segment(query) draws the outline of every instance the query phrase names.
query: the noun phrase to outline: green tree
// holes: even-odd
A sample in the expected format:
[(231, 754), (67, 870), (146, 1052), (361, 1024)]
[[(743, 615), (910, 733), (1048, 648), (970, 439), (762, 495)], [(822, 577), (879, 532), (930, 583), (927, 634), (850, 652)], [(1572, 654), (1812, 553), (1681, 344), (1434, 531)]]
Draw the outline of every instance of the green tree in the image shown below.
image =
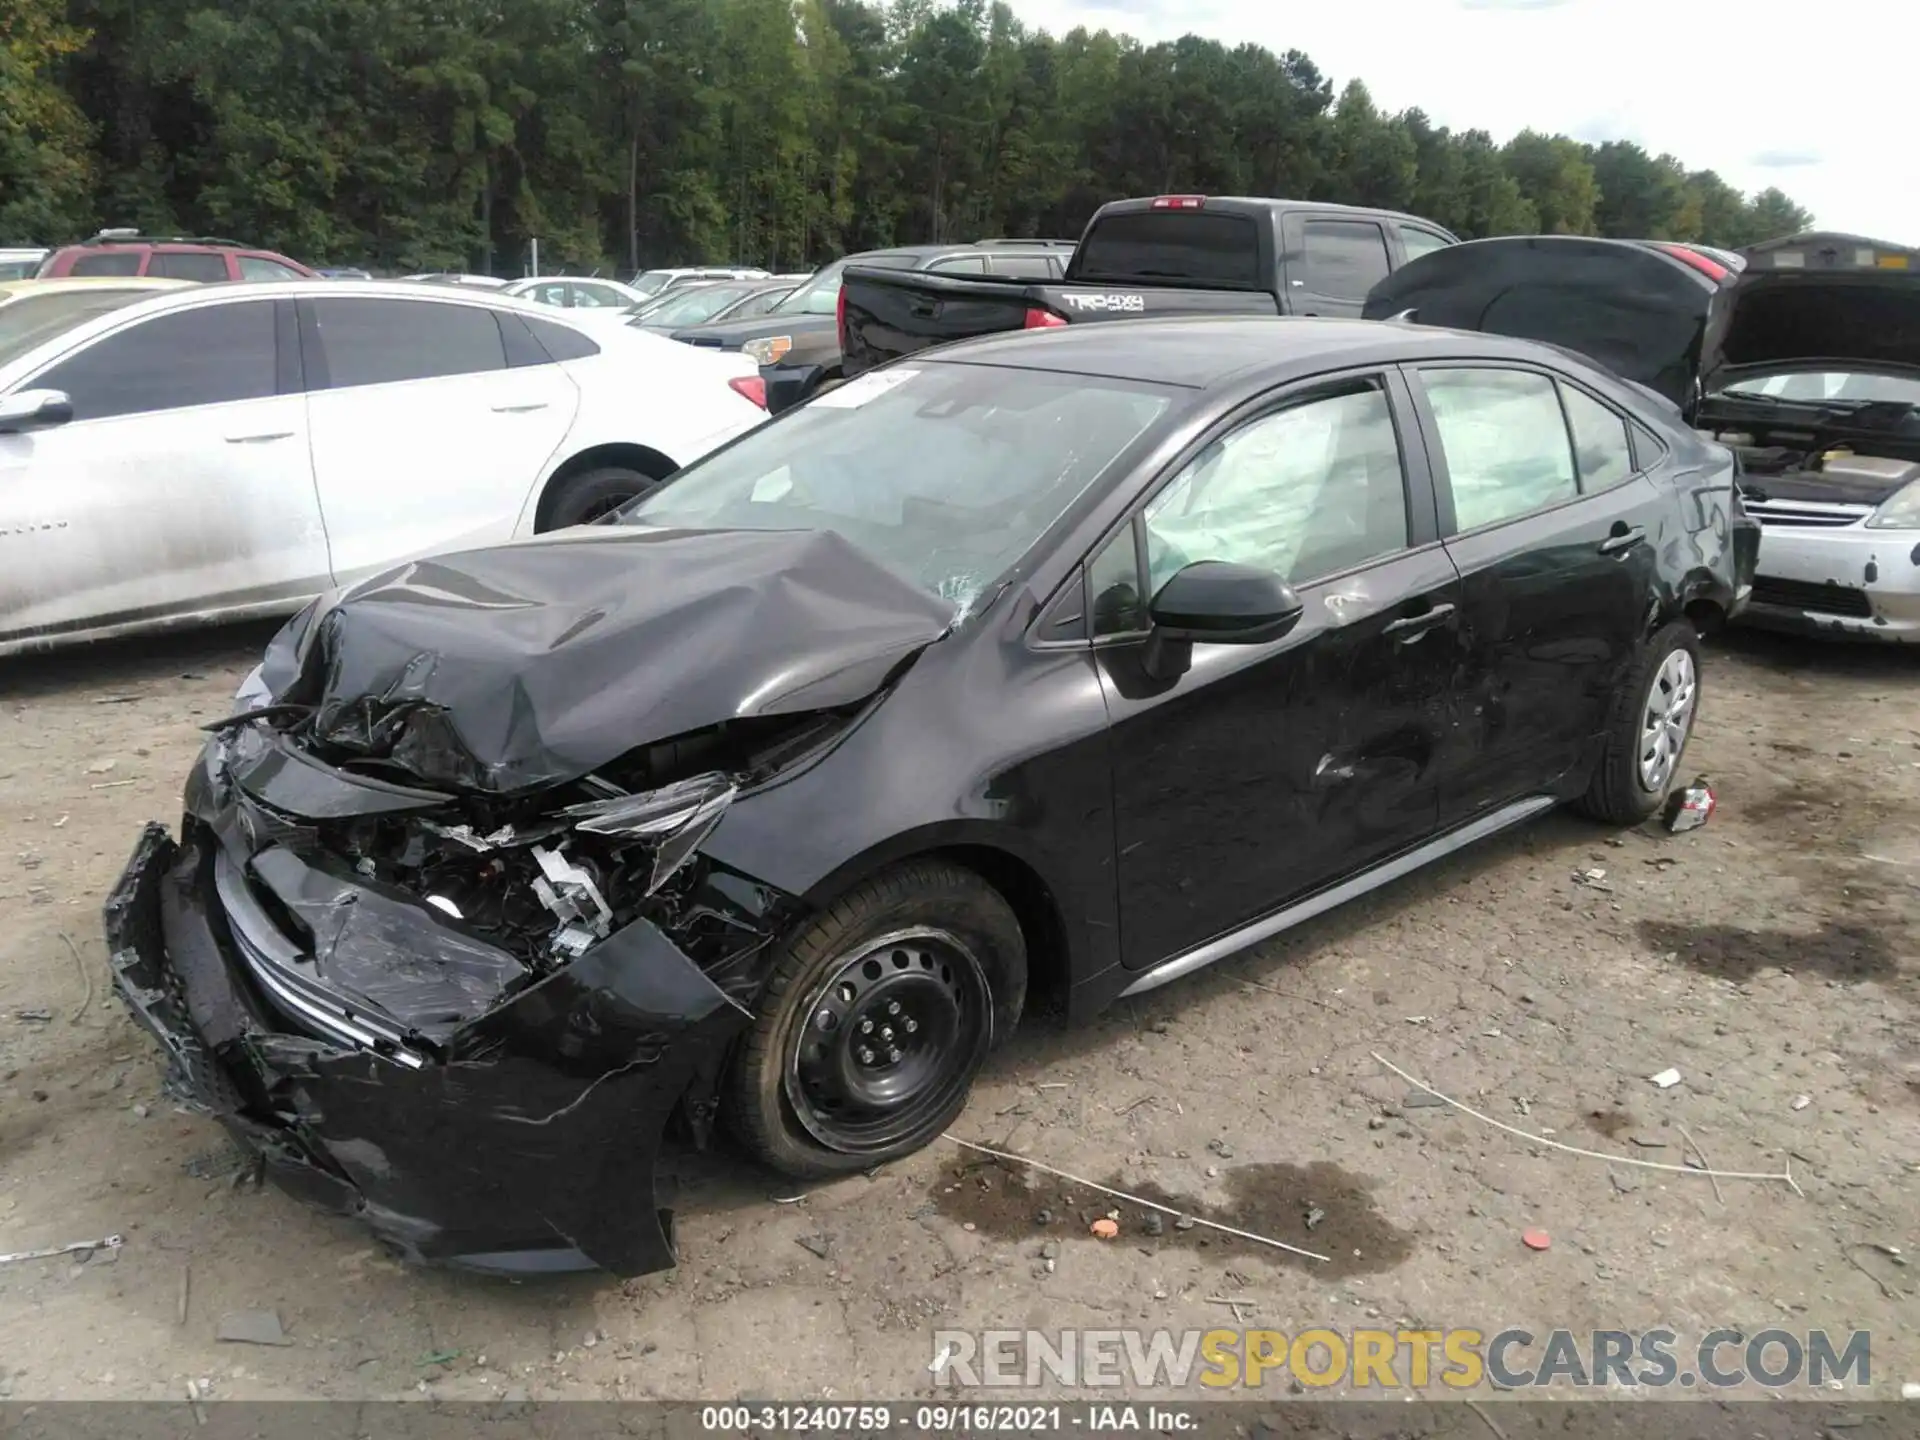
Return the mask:
[(86, 35), (64, 23), (57, 0), (12, 0), (0, 16), (0, 241), (29, 242), (63, 236), (84, 225), (94, 177), (91, 125), (59, 81), (60, 65), (83, 46)]

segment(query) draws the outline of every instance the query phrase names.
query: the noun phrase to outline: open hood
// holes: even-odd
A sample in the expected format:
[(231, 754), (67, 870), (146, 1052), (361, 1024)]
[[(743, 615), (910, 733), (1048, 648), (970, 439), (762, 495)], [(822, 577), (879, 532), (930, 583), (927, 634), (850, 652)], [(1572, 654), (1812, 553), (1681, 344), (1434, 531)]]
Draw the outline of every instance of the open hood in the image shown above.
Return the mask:
[(1920, 253), (1863, 237), (1829, 233), (1808, 233), (1771, 241), (1742, 252), (1747, 264), (1713, 307), (1705, 338), (1701, 374), (1702, 387), (1709, 394), (1739, 380), (1800, 370), (1920, 376)]
[(1413, 260), (1373, 288), (1363, 315), (1542, 341), (1579, 353), (1628, 380), (1650, 388), (1691, 414), (1699, 397), (1744, 378), (1796, 370), (1837, 370), (1920, 376), (1920, 254), (1878, 241), (1840, 234), (1810, 233), (1768, 242), (1739, 253), (1736, 266), (1723, 264), (1719, 253), (1679, 244), (1553, 236), (1499, 237), (1446, 247)]
[(1551, 343), (1582, 354), (1625, 379), (1639, 383), (1685, 409), (1691, 402), (1711, 306), (1728, 272), (1715, 261), (1710, 270), (1671, 251), (1635, 242), (1555, 236), (1521, 236), (1472, 241), (1435, 250), (1410, 262), (1375, 286), (1364, 306), (1365, 319), (1405, 318), (1417, 323)]
[(258, 679), (273, 703), (312, 708), (305, 730), (313, 742), (397, 779), (470, 792), (510, 792), (576, 779), (634, 749), (726, 722), (841, 707), (871, 697), (903, 662), (948, 631), (955, 608), (901, 579), (832, 532), (671, 531), (596, 525), (511, 545), (410, 562), (307, 608), (271, 644)]

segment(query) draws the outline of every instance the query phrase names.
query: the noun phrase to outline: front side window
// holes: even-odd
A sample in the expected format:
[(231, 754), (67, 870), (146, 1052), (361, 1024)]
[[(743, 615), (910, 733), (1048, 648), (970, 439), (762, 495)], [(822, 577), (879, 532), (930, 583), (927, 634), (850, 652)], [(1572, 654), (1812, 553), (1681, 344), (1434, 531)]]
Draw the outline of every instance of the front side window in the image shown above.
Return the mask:
[(328, 387), (333, 389), (497, 371), (506, 368), (504, 345), (492, 311), (475, 305), (402, 299), (344, 298), (311, 301)]
[(566, 282), (550, 282), (531, 285), (515, 292), (518, 296), (540, 304), (556, 307), (564, 307), (568, 304), (567, 287)]
[(1443, 452), (1451, 488), (1457, 530), (1462, 532), (1528, 514), (1577, 496), (1573, 452), (1555, 384), (1547, 376), (1521, 371), (1461, 368), (1425, 371), (1422, 376)]
[(35, 377), (30, 387), (65, 391), (72, 400), (76, 422), (254, 399), (275, 395), (276, 353), (273, 302), (258, 302), (205, 306), (160, 315), (104, 337)]
[(1581, 491), (1589, 494), (1610, 488), (1630, 478), (1636, 468), (1625, 419), (1587, 394), (1564, 384), (1561, 391), (1573, 440)]
[(23, 293), (7, 298), (0, 306), (0, 367), (12, 362), (33, 349), (98, 316), (152, 296), (153, 290), (102, 286), (79, 290), (63, 290), (41, 294)]
[(1384, 234), (1377, 223), (1340, 220), (1309, 220), (1304, 223), (1304, 276), (1307, 291), (1323, 296), (1359, 302), (1391, 269)]
[(150, 259), (147, 271), (148, 275), (202, 283), (222, 283), (230, 278), (225, 254), (202, 252), (154, 252)]
[(616, 291), (604, 286), (575, 282), (573, 288), (574, 306), (584, 308), (621, 308), (628, 303), (627, 299)]
[(1402, 224), (1397, 227), (1406, 258), (1410, 261), (1435, 250), (1447, 248), (1449, 243), (1444, 237), (1430, 230)]
[(77, 277), (92, 276), (130, 276), (139, 274), (142, 256), (139, 252), (116, 251), (91, 253), (77, 257), (70, 268), (69, 274)]
[(647, 315), (647, 323), (667, 326), (699, 325), (750, 291), (747, 286), (716, 284), (701, 285), (684, 291), (669, 299)]
[(620, 515), (621, 523), (668, 528), (832, 531), (910, 581), (965, 608), (1034, 545), (1080, 495), (1171, 405), (1170, 393), (1134, 382), (982, 366), (889, 367), (858, 378), (692, 466)]
[(1150, 595), (1186, 565), (1202, 560), (1235, 562), (1268, 570), (1296, 586), (1405, 549), (1408, 542), (1404, 480), (1389, 402), (1383, 390), (1373, 386), (1315, 399), (1257, 419), (1208, 446), (1144, 511)]

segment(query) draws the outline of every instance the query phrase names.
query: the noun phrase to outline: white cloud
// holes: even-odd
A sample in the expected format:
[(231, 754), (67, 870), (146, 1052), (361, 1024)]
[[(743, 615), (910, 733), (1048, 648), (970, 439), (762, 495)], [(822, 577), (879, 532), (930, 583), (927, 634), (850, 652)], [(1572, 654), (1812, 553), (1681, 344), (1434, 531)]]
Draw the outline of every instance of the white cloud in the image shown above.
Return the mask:
[(1272, 0), (1009, 0), (1025, 22), (1060, 34), (1076, 25), (1124, 31), (1151, 43), (1193, 31), (1225, 42), (1304, 50), (1338, 87), (1359, 77), (1386, 110), (1420, 107), (1442, 125), (1489, 130), (1501, 141), (1528, 126), (1591, 141), (1624, 138), (1706, 170), (1749, 192), (1776, 184), (1813, 213), (1821, 226), (1920, 246), (1920, 153), (1909, 116), (1911, 0), (1857, 0), (1837, 13), (1769, 0), (1731, 8), (1722, 0), (1355, 0), (1343, 5), (1282, 4)]

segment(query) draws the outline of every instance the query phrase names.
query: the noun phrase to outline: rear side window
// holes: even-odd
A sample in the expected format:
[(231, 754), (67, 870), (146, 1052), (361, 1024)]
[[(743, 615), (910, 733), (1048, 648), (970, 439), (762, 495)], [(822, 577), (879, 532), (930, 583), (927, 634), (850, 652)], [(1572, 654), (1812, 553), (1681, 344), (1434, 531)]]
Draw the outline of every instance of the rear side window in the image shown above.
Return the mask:
[(1310, 219), (1303, 224), (1305, 288), (1314, 294), (1339, 299), (1363, 301), (1371, 289), (1389, 273), (1390, 263), (1383, 232), (1377, 223)]
[(328, 388), (335, 389), (497, 371), (507, 367), (504, 344), (492, 311), (479, 306), (381, 298), (322, 299), (310, 302)]
[(1095, 221), (1075, 253), (1076, 278), (1105, 281), (1132, 281), (1149, 284), (1160, 279), (1212, 284), (1227, 288), (1262, 288), (1258, 228), (1251, 216), (1205, 211), (1115, 213)]
[(224, 254), (201, 252), (154, 252), (149, 261), (147, 275), (205, 283), (226, 282), (229, 278), (226, 258)]
[(988, 258), (991, 273), (1015, 278), (1052, 279), (1059, 274), (1058, 262), (1052, 257), (1044, 255), (994, 255)]
[(1450, 484), (1457, 530), (1463, 532), (1521, 516), (1576, 497), (1578, 492), (1568, 428), (1553, 380), (1530, 372), (1484, 369), (1443, 369), (1423, 372), (1422, 378), (1438, 433)]
[(240, 278), (244, 281), (274, 281), (306, 278), (290, 267), (268, 258), (259, 256), (240, 256), (238, 260)]
[(1578, 389), (1562, 385), (1561, 391), (1572, 436), (1581, 489), (1590, 494), (1610, 488), (1630, 478), (1636, 469), (1625, 419)]
[(959, 273), (982, 274), (987, 270), (985, 258), (976, 255), (950, 257), (936, 261), (928, 267), (929, 271), (939, 273)]
[(566, 326), (535, 317), (516, 317), (536, 338), (542, 350), (554, 361), (567, 361), (592, 357), (600, 353), (600, 347), (592, 340), (578, 331)]
[(132, 276), (140, 273), (141, 253), (116, 251), (112, 252), (98, 252), (82, 255), (76, 258), (68, 273), (75, 276)]
[(276, 344), (272, 301), (207, 306), (164, 314), (105, 337), (39, 375), (32, 385), (66, 392), (72, 400), (76, 422), (261, 398), (276, 394)]
[(1444, 237), (1432, 231), (1402, 224), (1397, 227), (1406, 259), (1410, 261), (1435, 250), (1446, 248), (1449, 243)]

